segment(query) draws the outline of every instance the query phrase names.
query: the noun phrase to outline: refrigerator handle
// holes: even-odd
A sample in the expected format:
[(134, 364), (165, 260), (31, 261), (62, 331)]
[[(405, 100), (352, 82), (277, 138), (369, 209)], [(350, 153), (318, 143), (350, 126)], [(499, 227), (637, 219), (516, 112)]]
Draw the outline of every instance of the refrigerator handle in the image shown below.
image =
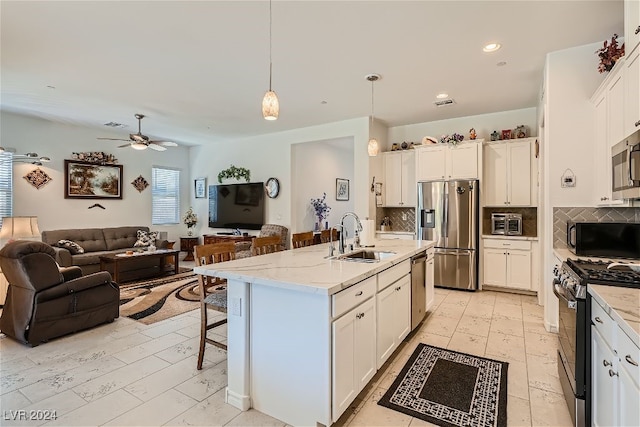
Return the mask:
[(445, 192), (443, 192), (444, 199), (443, 203), (442, 226), (443, 228), (442, 233), (443, 237), (448, 237), (448, 222), (449, 212), (448, 214), (449, 206), (449, 195), (447, 189), (446, 182), (445, 185)]

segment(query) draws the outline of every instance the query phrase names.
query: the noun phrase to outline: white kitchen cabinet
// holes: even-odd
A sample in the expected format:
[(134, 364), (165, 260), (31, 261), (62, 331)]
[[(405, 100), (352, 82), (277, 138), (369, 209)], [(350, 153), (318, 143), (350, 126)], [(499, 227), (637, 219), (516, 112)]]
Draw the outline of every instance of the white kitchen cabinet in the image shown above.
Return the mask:
[(637, 407), (640, 399), (640, 370), (638, 363), (640, 356), (640, 349), (626, 334), (617, 323), (593, 297), (591, 303), (591, 373), (592, 381), (591, 385), (592, 393), (592, 424), (596, 426), (640, 426), (640, 412)]
[(624, 80), (624, 137), (628, 136), (640, 129), (640, 49), (637, 49), (627, 57), (625, 61)]
[(411, 331), (411, 288), (410, 263), (403, 263), (378, 273), (378, 292), (376, 296), (377, 308), (377, 340), (376, 363), (378, 370)]
[(625, 50), (627, 56), (640, 46), (640, 0), (625, 0), (624, 5), (624, 22)]
[(332, 327), (332, 417), (334, 421), (338, 419), (368, 382), (369, 382), (376, 372), (376, 309), (374, 297), (369, 299), (352, 309), (343, 316), (333, 322)]
[(484, 163), (484, 206), (536, 206), (535, 190), (531, 183), (536, 181), (532, 175), (532, 138), (515, 142), (495, 142), (487, 143), (484, 147), (483, 159)]
[(624, 84), (625, 58), (621, 58), (611, 72), (612, 74), (606, 89), (607, 93), (607, 118), (608, 140), (611, 147), (621, 141), (625, 136), (625, 122), (624, 107), (625, 103), (624, 88)]
[(385, 195), (385, 206), (396, 207), (411, 207), (415, 206), (416, 192), (415, 165), (415, 154), (413, 150), (405, 151), (387, 152), (383, 153), (384, 172), (385, 176), (383, 188)]
[(485, 239), (483, 246), (483, 270), (484, 274), (483, 285), (503, 287), (526, 290), (537, 290), (533, 279), (532, 262), (533, 256), (531, 242), (527, 241), (503, 239)]
[(426, 273), (426, 307), (425, 311), (428, 311), (432, 308), (435, 301), (435, 282), (434, 275), (435, 271), (434, 266), (434, 249), (427, 250)]
[(615, 373), (614, 368), (615, 357), (612, 350), (595, 327), (592, 327), (592, 383), (591, 387), (593, 395), (592, 416), (592, 424), (595, 426), (612, 426), (619, 425), (617, 422), (617, 391), (615, 375), (611, 377), (610, 372)]
[(462, 142), (456, 145), (448, 144), (442, 144), (426, 145), (415, 149), (416, 153), (416, 181), (423, 181), (459, 179), (479, 179), (479, 151), (478, 147), (482, 140), (475, 142)]

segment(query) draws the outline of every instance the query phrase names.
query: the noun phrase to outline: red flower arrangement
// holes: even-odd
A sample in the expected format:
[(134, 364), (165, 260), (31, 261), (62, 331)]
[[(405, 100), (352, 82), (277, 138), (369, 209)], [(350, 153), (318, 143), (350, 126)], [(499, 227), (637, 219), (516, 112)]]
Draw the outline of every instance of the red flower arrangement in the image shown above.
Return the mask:
[(613, 67), (618, 59), (625, 55), (625, 47), (624, 42), (620, 48), (617, 41), (618, 35), (615, 33), (611, 39), (610, 43), (606, 40), (605, 40), (602, 48), (597, 50), (596, 52), (600, 60), (598, 67), (599, 74), (610, 71)]

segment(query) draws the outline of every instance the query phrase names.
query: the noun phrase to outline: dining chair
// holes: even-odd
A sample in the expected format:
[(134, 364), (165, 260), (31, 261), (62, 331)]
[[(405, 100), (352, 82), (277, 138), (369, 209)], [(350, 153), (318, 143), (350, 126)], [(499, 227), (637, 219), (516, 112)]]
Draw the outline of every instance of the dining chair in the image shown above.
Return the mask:
[(266, 237), (257, 237), (253, 240), (251, 249), (252, 251), (252, 256), (260, 255), (277, 252), (282, 250), (281, 241), (280, 236), (268, 236)]
[(305, 232), (292, 234), (292, 245), (294, 249), (314, 245), (314, 235), (312, 231), (308, 231), (310, 232)]
[[(200, 344), (197, 365), (198, 370), (202, 369), (203, 360), (206, 342), (224, 350), (227, 350), (227, 345), (221, 342), (207, 336), (207, 331), (227, 323), (227, 287), (226, 280), (210, 276), (202, 275), (198, 275), (198, 286), (200, 299), (201, 319)], [(195, 245), (194, 250), (195, 260), (196, 266), (200, 266), (227, 261), (235, 259), (235, 242), (223, 242), (219, 243), (200, 245)], [(223, 319), (208, 324), (208, 308), (225, 314)]]
[(320, 239), (321, 243), (328, 243), (332, 240), (335, 242), (338, 238), (338, 233), (336, 228), (332, 228), (330, 229), (322, 230), (321, 232)]

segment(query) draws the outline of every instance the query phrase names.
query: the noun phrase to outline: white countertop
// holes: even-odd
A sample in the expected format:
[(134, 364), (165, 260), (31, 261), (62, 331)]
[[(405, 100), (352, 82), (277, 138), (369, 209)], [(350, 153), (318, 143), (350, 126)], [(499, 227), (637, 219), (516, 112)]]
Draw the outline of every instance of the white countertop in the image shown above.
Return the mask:
[(415, 231), (386, 231), (376, 230), (375, 233), (384, 234), (394, 234), (411, 235), (415, 235)]
[(618, 324), (623, 331), (634, 342), (636, 346), (640, 347), (640, 289), (613, 286), (599, 285), (592, 285), (588, 284), (588, 291), (592, 296)]
[(375, 248), (366, 248), (378, 251), (391, 251), (397, 254), (375, 263), (352, 262), (324, 258), (328, 255), (328, 244), (323, 244), (214, 264), (194, 268), (195, 273), (252, 283), (278, 287), (299, 291), (332, 295), (383, 270), (401, 262), (433, 246), (435, 242), (419, 240), (397, 240), (375, 240)]

